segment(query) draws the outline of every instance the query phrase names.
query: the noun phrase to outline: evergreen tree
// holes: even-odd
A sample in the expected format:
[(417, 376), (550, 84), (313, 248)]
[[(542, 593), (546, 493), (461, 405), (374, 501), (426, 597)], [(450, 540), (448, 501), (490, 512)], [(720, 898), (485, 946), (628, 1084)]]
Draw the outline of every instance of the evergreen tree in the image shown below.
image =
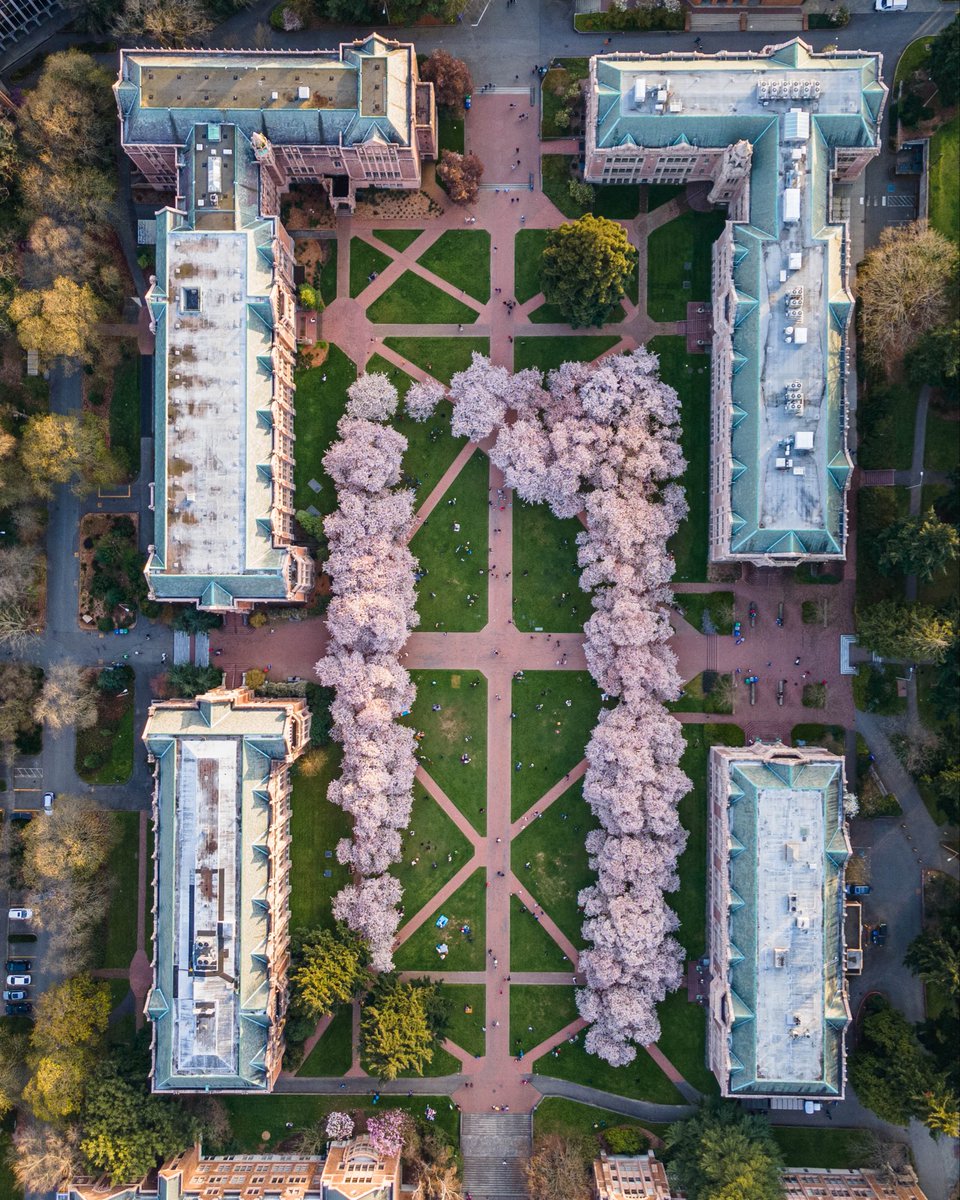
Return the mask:
[(338, 1005), (351, 1001), (362, 991), (367, 980), (367, 958), (363, 941), (339, 927), (337, 931), (317, 929), (295, 935), (293, 956), (295, 964), (289, 975), (294, 992), (294, 1006), (298, 1012), (315, 1020), (332, 1013)]
[(932, 507), (922, 514), (904, 517), (885, 530), (878, 539), (880, 548), (879, 563), (880, 570), (887, 574), (897, 572), (907, 575), (917, 575), (919, 579), (926, 581), (945, 572), (956, 559), (960, 548), (960, 537), (955, 526), (940, 521)]
[(629, 282), (637, 269), (637, 252), (630, 243), (622, 226), (605, 218), (586, 214), (575, 222), (563, 224), (548, 234), (541, 262), (540, 277), (546, 301), (557, 305), (572, 326), (601, 325), (612, 308), (624, 295)]
[(765, 1118), (747, 1113), (734, 1104), (710, 1100), (690, 1119), (672, 1124), (667, 1130), (666, 1143), (671, 1152), (667, 1170), (672, 1184), (685, 1192), (689, 1200), (731, 1200), (735, 1198), (754, 1200), (778, 1200), (785, 1195), (780, 1175), (783, 1166), (779, 1151)]

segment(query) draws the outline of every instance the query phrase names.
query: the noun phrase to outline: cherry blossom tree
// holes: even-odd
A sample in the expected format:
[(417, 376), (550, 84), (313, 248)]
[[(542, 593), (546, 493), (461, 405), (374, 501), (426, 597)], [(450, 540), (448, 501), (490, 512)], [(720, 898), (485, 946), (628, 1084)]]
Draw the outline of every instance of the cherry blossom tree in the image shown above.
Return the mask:
[(385, 422), (395, 414), (398, 404), (398, 392), (385, 373), (364, 373), (347, 389), (348, 401), (346, 407), (346, 415), (351, 418), (379, 422)]
[(326, 1124), (326, 1136), (335, 1141), (347, 1141), (352, 1137), (354, 1129), (354, 1121), (347, 1113), (340, 1111), (334, 1111), (329, 1114)]
[(432, 416), (441, 400), (446, 396), (446, 390), (443, 385), (432, 379), (414, 382), (408, 389), (404, 402), (406, 414), (418, 422), (424, 422)]
[(401, 884), (393, 875), (379, 874), (345, 886), (334, 898), (332, 908), (335, 920), (344, 922), (348, 928), (362, 936), (369, 946), (371, 967), (378, 972), (392, 970), (392, 947), (399, 921), (397, 908), (402, 892)]
[(410, 1117), (401, 1109), (388, 1109), (381, 1114), (369, 1117), (367, 1121), (367, 1130), (373, 1149), (378, 1153), (387, 1157), (394, 1157), (401, 1154), (410, 1125)]

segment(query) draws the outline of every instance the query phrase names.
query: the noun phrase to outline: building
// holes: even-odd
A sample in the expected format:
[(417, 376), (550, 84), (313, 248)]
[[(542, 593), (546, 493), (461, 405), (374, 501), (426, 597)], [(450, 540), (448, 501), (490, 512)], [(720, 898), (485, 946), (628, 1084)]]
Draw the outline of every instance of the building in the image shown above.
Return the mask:
[(296, 307), (293, 283), (294, 247), (279, 218), (280, 195), (295, 180), (321, 182), (334, 208), (353, 209), (357, 187), (419, 188), (422, 158), (436, 156), (436, 114), (432, 84), (419, 82), (414, 47), (374, 35), (333, 52), (122, 51), (116, 94), (123, 147), (147, 183), (176, 197), (156, 218), (156, 272), (146, 297), (157, 345), (154, 359), (155, 527), (145, 570), (152, 600), (192, 603), (205, 610), (247, 612), (257, 603), (294, 603), (308, 600), (315, 583), (314, 561), (304, 547), (294, 545), (294, 494)]
[(61, 0), (4, 0), (0, 5), (0, 51), (6, 51), (17, 41), (40, 26), (61, 9)]
[(787, 1200), (927, 1200), (911, 1167), (896, 1173), (868, 1170), (854, 1170), (806, 1168), (788, 1168), (782, 1177), (785, 1188)]
[(593, 1186), (595, 1200), (674, 1200), (664, 1166), (652, 1152), (635, 1155), (602, 1153), (593, 1163)]
[(755, 52), (642, 54), (616, 53), (590, 59), (584, 177), (593, 183), (709, 183), (708, 201), (727, 207), (729, 220), (713, 251), (710, 560), (788, 566), (805, 561), (842, 561), (845, 555), (847, 532), (846, 496), (852, 466), (847, 447), (850, 395), (851, 262), (845, 200), (835, 189), (855, 179), (880, 149), (879, 126), (888, 90), (881, 79), (882, 56), (853, 50), (818, 54), (799, 39)]
[(153, 984), (144, 1010), (152, 1023), (152, 1085), (156, 1092), (269, 1092), (280, 1070), (287, 999), (290, 814), (290, 765), (304, 751), (310, 736), (311, 716), (304, 699), (258, 699), (248, 688), (212, 691), (192, 699), (152, 703), (142, 737), (154, 772), (153, 818), (155, 826)]
[(383, 1157), (374, 1152), (366, 1135), (341, 1143), (329, 1143), (327, 1154), (317, 1156), (274, 1154), (204, 1158), (200, 1144), (165, 1161), (159, 1171), (152, 1172), (137, 1183), (118, 1187), (111, 1185), (107, 1177), (79, 1177), (66, 1182), (57, 1193), (57, 1200), (238, 1200), (352, 1200), (399, 1200), (401, 1192), (401, 1167), (399, 1157)]
[(415, 46), (375, 34), (340, 46), (338, 51), (122, 50), (115, 92), (120, 112), (122, 146), (145, 180), (160, 191), (171, 191), (179, 184), (179, 162), (195, 128), (232, 123), (241, 141), (258, 146), (262, 213), (279, 215), (279, 196), (293, 181), (320, 182), (334, 207), (353, 210), (357, 188), (419, 189), (423, 160), (437, 158), (437, 120), (433, 84), (419, 79)]
[(707, 1025), (707, 1057), (725, 1097), (835, 1101), (843, 1098), (845, 1082), (845, 1035), (850, 1016), (844, 968), (844, 868), (851, 851), (844, 817), (845, 783), (843, 758), (816, 748), (793, 749), (778, 744), (711, 748), (709, 761), (708, 896), (709, 1015)]
[[(787, 1168), (782, 1177), (787, 1200), (914, 1200), (926, 1200), (910, 1167), (899, 1173), (888, 1173), (869, 1170), (823, 1170), (816, 1168)], [(603, 1155), (594, 1162), (594, 1200), (682, 1200), (682, 1193), (671, 1190), (663, 1164), (651, 1152), (639, 1155)]]

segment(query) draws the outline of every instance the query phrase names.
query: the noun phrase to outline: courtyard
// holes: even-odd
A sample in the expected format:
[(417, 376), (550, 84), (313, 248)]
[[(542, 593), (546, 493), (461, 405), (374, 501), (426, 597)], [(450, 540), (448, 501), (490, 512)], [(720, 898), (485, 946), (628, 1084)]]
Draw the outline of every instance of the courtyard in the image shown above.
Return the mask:
[[(526, 1081), (552, 1076), (618, 1095), (674, 1107), (717, 1088), (704, 1063), (705, 1010), (682, 989), (660, 1004), (661, 1038), (627, 1067), (615, 1068), (585, 1053), (575, 994), (578, 954), (584, 947), (577, 893), (593, 879), (583, 841), (595, 823), (582, 795), (585, 748), (602, 701), (586, 669), (581, 640), (591, 598), (579, 589), (576, 551), (578, 519), (557, 520), (546, 507), (516, 502), (482, 447), (451, 436), (447, 404), (421, 426), (399, 412), (392, 423), (409, 441), (402, 468), (417, 504), (411, 548), (420, 562), (419, 626), (406, 643), (404, 662), (419, 690), (407, 722), (418, 734), (417, 786), (402, 860), (391, 869), (404, 887), (404, 911), (394, 957), (401, 973), (443, 979), (456, 995), (453, 1025), (428, 1074), (453, 1076), (453, 1098), (468, 1112), (500, 1105), (529, 1110), (539, 1095)], [(772, 734), (769, 702), (758, 725), (740, 679), (758, 671), (766, 688), (783, 676), (791, 683), (778, 723), (787, 732), (804, 719), (797, 656), (828, 683), (832, 720), (850, 723), (825, 629), (800, 623), (800, 602), (820, 589), (788, 584), (789, 635), (774, 623), (779, 595), (751, 595), (737, 584), (707, 582), (709, 354), (690, 352), (685, 336), (687, 303), (709, 300), (709, 247), (722, 225), (722, 214), (693, 210), (681, 189), (636, 188), (628, 204), (598, 188), (594, 211), (617, 217), (640, 254), (639, 278), (601, 330), (572, 330), (544, 306), (537, 265), (545, 234), (566, 218), (541, 188), (541, 158), (567, 146), (541, 140), (534, 120), (517, 120), (530, 106), (529, 88), (477, 95), (466, 125), (467, 146), (485, 162), (485, 188), (466, 210), (450, 204), (428, 177), (423, 185), (440, 212), (420, 220), (352, 217), (348, 231), (318, 231), (315, 237), (336, 238), (337, 291), (321, 317), (328, 358), (298, 372), (297, 506), (325, 516), (335, 500), (321, 463), (358, 372), (383, 371), (403, 395), (414, 379), (446, 383), (479, 352), (508, 368), (550, 370), (569, 360), (591, 361), (647, 344), (661, 355), (662, 375), (681, 395), (689, 515), (675, 538), (678, 595), (674, 645), (689, 692), (677, 705), (689, 746), (682, 765), (694, 784), (680, 811), (690, 841), (680, 864), (680, 890), (667, 899), (683, 922), (678, 935), (690, 959), (705, 953), (706, 751), (710, 744)], [(320, 777), (297, 779), (294, 796), (293, 923), (330, 922), (330, 898), (346, 879), (332, 852), (350, 822), (323, 798), (338, 759), (334, 748)], [(271, 637), (229, 621), (216, 640), (229, 679), (258, 664), (274, 679), (309, 677), (325, 645), (322, 619), (277, 622)], [(358, 1014), (345, 1009), (319, 1025), (296, 1077), (335, 1087), (338, 1076), (353, 1089), (366, 1078), (358, 1053)], [(752, 600), (759, 610), (758, 628), (738, 645), (730, 635), (733, 619), (743, 619)], [(726, 680), (720, 701), (712, 680)]]

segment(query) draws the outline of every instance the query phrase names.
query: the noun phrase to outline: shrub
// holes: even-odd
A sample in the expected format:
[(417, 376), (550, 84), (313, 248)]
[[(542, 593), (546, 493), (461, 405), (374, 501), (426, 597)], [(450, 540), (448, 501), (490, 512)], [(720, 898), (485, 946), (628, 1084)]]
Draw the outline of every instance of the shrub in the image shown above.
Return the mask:
[(99, 632), (111, 632), (115, 627), (113, 619), (107, 615), (98, 620), (97, 625)]
[(248, 626), (256, 629), (264, 627), (268, 623), (268, 619), (265, 613), (258, 609), (248, 617)]
[(819, 606), (817, 602), (812, 600), (803, 600), (801, 609), (802, 615), (802, 622), (805, 624), (817, 624), (819, 620)]
[(804, 685), (802, 696), (802, 703), (804, 707), (819, 709), (825, 708), (826, 704), (827, 690), (825, 685), (821, 683), (813, 683)]
[(640, 1129), (622, 1124), (604, 1131), (603, 1139), (612, 1153), (621, 1154), (637, 1154), (645, 1152), (649, 1147), (649, 1140)]

